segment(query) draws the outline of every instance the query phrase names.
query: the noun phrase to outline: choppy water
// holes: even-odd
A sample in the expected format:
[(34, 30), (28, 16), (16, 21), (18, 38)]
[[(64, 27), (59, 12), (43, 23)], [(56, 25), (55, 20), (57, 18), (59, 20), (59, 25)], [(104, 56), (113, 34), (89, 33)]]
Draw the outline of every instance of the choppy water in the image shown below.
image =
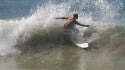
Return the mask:
[[(125, 6), (125, 1), (123, 0), (67, 0), (52, 0), (54, 1), (46, 0), (23, 0), (19, 1), (15, 0), (8, 1), (10, 0), (0, 0), (0, 70), (124, 70), (125, 66), (125, 54), (124, 56), (125, 50), (125, 27), (124, 22), (125, 14), (125, 10), (124, 4)], [(72, 41), (69, 36), (68, 36), (64, 33), (62, 28), (65, 21), (60, 20), (56, 20), (53, 18), (60, 16), (70, 16), (74, 13), (78, 12), (79, 16), (79, 17), (78, 21), (85, 24), (89, 24), (90, 26), (87, 31), (84, 31), (82, 27), (77, 26), (78, 31), (83, 34), (83, 38), (82, 39), (86, 38), (90, 46), (86, 51), (86, 49), (82, 49), (76, 46), (72, 42)]]

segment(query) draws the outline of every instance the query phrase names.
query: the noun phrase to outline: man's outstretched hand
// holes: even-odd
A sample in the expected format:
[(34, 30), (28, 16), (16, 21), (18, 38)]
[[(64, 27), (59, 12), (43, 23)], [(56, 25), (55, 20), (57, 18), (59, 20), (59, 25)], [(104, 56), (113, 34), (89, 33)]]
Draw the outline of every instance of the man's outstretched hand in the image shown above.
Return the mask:
[(53, 18), (56, 19), (60, 19), (58, 18)]
[(84, 27), (89, 27), (89, 25), (81, 25)]
[(89, 27), (89, 25), (84, 25), (87, 27)]

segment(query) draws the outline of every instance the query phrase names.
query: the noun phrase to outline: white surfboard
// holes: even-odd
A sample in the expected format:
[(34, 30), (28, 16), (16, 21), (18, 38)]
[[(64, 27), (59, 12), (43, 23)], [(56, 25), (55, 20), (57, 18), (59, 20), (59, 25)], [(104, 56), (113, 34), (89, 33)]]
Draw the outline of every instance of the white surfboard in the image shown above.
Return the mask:
[(89, 45), (86, 40), (87, 39), (83, 37), (84, 32), (88, 29), (84, 27), (83, 31), (84, 30), (81, 34), (78, 30), (73, 30), (71, 36), (73, 43), (77, 46), (81, 48), (88, 48), (89, 46)]
[(81, 44), (77, 43), (76, 44), (77, 46), (81, 48), (88, 48), (89, 47), (88, 43), (79, 43)]

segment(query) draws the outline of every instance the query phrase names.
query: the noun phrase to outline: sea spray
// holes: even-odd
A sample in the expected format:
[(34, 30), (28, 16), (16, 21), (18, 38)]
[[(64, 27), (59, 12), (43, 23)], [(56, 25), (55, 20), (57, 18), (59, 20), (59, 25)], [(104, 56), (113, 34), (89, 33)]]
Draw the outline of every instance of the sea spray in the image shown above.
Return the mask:
[[(54, 27), (60, 28), (61, 31), (63, 26), (63, 24), (66, 22), (62, 20), (57, 20), (53, 19), (56, 17), (67, 16), (72, 16), (73, 13), (77, 13), (79, 14), (79, 18), (78, 21), (83, 24), (89, 24), (91, 28), (90, 32), (93, 32), (88, 34), (92, 35), (88, 38), (88, 41), (94, 38), (93, 42), (96, 38), (97, 40), (99, 36), (98, 34), (104, 30), (106, 30), (112, 26), (114, 26), (114, 21), (115, 23), (119, 20), (115, 19), (118, 18), (120, 13), (118, 12), (121, 11), (123, 9), (123, 5), (122, 2), (118, 1), (109, 2), (106, 0), (98, 0), (94, 1), (88, 0), (82, 0), (78, 1), (70, 0), (68, 1), (63, 1), (57, 4), (52, 2), (51, 1), (47, 2), (43, 5), (42, 4), (38, 6), (35, 10), (30, 16), (19, 19), (17, 19), (11, 20), (13, 19), (7, 20), (0, 20), (0, 25), (1, 25), (0, 29), (1, 35), (0, 34), (1, 41), (1, 45), (3, 41), (7, 46), (9, 48), (14, 48), (14, 46), (19, 44), (20, 42), (23, 43), (27, 42), (31, 37), (32, 39), (32, 35), (37, 34), (38, 36), (40, 32), (42, 32), (42, 30), (45, 30), (45, 32), (49, 32), (51, 33), (54, 31), (50, 29)], [(83, 28), (79, 27), (78, 27), (79, 30)], [(0, 53), (4, 53), (6, 52), (2, 52)], [(40, 33), (43, 34), (45, 34), (44, 33)], [(59, 37), (56, 35), (55, 35), (55, 36)], [(47, 37), (46, 40), (48, 40)], [(3, 49), (3, 47), (0, 48)], [(56, 39), (58, 40), (57, 37)], [(92, 42), (91, 40), (90, 43)], [(12, 51), (14, 50), (9, 50)], [(33, 8), (32, 10), (34, 10)], [(6, 48), (5, 50), (7, 50)]]

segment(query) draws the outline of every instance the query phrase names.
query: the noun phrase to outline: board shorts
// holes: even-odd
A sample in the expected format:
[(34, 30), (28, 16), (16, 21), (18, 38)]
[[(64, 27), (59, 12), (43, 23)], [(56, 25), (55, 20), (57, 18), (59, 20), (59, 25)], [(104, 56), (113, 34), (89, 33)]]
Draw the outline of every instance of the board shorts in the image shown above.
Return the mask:
[(65, 33), (73, 38), (77, 37), (76, 36), (79, 32), (77, 28), (73, 27), (66, 29), (64, 29), (64, 31)]

